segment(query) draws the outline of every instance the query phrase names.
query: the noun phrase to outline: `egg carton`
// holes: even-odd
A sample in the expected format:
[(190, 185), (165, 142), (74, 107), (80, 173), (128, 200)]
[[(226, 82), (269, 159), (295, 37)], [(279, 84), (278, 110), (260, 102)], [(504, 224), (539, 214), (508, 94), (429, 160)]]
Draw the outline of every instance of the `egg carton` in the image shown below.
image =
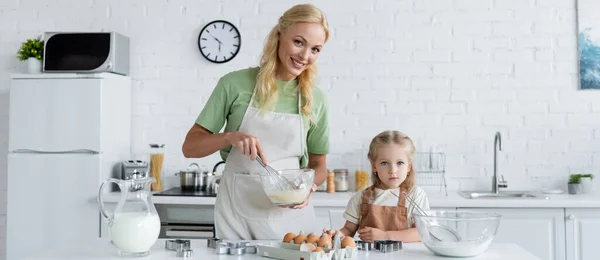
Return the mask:
[(277, 259), (298, 259), (302, 258), (306, 260), (328, 260), (335, 259), (335, 260), (347, 258), (355, 258), (359, 250), (355, 247), (350, 247), (335, 249), (331, 249), (326, 246), (323, 250), (326, 252), (307, 252), (301, 250), (303, 246), (306, 247), (306, 243), (299, 244), (280, 242), (273, 245), (258, 245), (258, 254), (261, 256)]

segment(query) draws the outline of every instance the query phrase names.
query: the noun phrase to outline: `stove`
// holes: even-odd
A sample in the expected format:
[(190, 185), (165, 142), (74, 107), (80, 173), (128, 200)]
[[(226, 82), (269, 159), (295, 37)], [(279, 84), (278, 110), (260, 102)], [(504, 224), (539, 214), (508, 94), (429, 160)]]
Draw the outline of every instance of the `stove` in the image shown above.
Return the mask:
[(179, 187), (176, 187), (165, 190), (161, 192), (153, 194), (153, 196), (186, 196), (205, 197), (216, 197), (217, 195), (216, 193), (205, 191), (193, 191), (183, 190)]

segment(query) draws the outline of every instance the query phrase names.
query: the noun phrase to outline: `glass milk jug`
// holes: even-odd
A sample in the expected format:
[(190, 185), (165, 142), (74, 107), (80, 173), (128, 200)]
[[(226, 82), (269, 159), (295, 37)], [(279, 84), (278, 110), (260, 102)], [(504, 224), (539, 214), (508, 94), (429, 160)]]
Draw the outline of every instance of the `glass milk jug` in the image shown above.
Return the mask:
[[(141, 177), (136, 173), (130, 180), (113, 179), (104, 180), (99, 189), (98, 201), (102, 215), (107, 219), (109, 232), (113, 243), (118, 249), (119, 256), (132, 257), (144, 257), (150, 255), (150, 248), (154, 245), (158, 238), (160, 230), (160, 220), (157, 212), (151, 199), (152, 195), (150, 189), (150, 184), (156, 181), (151, 177)], [(104, 205), (104, 194), (103, 189), (111, 182), (117, 183), (121, 191), (121, 196), (114, 212), (108, 212)]]

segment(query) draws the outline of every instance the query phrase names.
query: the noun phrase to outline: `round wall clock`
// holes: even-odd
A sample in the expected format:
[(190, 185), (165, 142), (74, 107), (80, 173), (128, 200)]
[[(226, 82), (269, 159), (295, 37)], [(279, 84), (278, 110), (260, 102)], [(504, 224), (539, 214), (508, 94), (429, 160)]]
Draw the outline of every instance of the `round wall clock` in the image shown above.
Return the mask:
[(222, 20), (217, 20), (209, 23), (201, 30), (198, 39), (198, 46), (201, 53), (208, 61), (215, 63), (224, 63), (233, 59), (239, 52), (241, 45), (241, 36), (237, 28), (229, 22)]

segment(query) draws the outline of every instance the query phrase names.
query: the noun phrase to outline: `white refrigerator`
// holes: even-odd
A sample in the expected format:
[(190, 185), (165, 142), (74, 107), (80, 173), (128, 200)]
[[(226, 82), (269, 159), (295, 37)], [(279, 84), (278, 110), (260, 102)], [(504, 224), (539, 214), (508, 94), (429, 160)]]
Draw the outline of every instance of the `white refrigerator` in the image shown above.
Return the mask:
[(99, 186), (102, 180), (118, 175), (121, 161), (128, 159), (130, 155), (131, 123), (131, 82), (128, 77), (107, 73), (92, 74), (16, 74), (11, 76), (10, 94), (8, 162), (6, 259), (17, 259), (49, 249), (78, 247), (101, 236), (101, 220), (96, 199)]

